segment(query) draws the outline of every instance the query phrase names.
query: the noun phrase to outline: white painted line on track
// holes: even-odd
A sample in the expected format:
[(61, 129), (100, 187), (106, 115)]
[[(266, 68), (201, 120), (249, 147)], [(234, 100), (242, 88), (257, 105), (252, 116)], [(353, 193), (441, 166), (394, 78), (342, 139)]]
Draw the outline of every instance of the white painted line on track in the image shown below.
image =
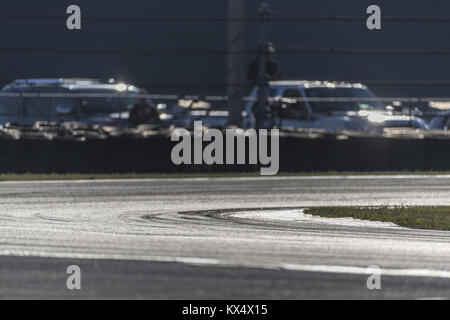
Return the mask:
[(19, 257), (51, 258), (58, 259), (64, 259), (111, 260), (136, 261), (157, 262), (168, 262), (181, 263), (193, 265), (203, 265), (207, 266), (220, 265), (220, 261), (216, 259), (191, 257), (174, 257), (152, 256), (131, 255), (117, 254), (97, 254), (87, 253), (63, 252), (28, 251), (21, 250), (12, 249), (14, 250), (0, 250), (0, 256)]
[(216, 181), (265, 181), (312, 180), (363, 180), (416, 179), (450, 179), (450, 175), (429, 175), (423, 174), (425, 175), (338, 175), (298, 176), (276, 176), (268, 177), (264, 176), (258, 177), (210, 177), (188, 178), (156, 178), (106, 179), (100, 179), (60, 180), (42, 180), (20, 181), (0, 181), (0, 185), (3, 184), (39, 184), (43, 183), (48, 184), (73, 183), (107, 183), (150, 182), (156, 182), (161, 181), (165, 182), (172, 181), (199, 182)]
[[(282, 268), (286, 270), (295, 271), (321, 272), (326, 273), (337, 273), (348, 274), (367, 275), (373, 273), (370, 269), (362, 267), (346, 266), (315, 265), (287, 264), (283, 264)], [(443, 278), (450, 279), (450, 271), (443, 270), (421, 269), (386, 269), (380, 268), (381, 276), (417, 277), (436, 278)]]
[[(225, 261), (213, 259), (190, 257), (173, 257), (151, 256), (120, 255), (110, 254), (69, 253), (51, 253), (15, 250), (7, 251), (0, 251), (0, 256), (19, 257), (53, 258), (58, 259), (81, 259), (104, 260), (138, 261), (149, 262), (163, 262), (214, 267), (226, 267), (231, 268), (235, 267), (244, 268), (254, 268), (274, 270), (300, 271), (309, 272), (338, 274), (369, 275), (373, 272), (370, 268), (355, 266), (315, 265), (301, 264), (267, 264), (241, 263)], [(439, 278), (450, 279), (450, 271), (446, 270), (420, 269), (398, 269), (380, 268), (381, 276)]]

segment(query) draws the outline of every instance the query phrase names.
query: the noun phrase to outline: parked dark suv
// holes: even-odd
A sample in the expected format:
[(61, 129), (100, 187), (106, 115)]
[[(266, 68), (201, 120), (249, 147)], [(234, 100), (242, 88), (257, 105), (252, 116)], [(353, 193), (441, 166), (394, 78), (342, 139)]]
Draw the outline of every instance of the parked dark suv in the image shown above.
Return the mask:
[[(17, 80), (5, 86), (0, 92), (0, 125), (7, 123), (22, 125), (31, 125), (38, 121), (59, 122), (71, 121), (120, 126), (128, 126), (129, 112), (137, 101), (136, 94), (145, 93), (145, 91), (134, 86), (125, 83), (105, 82), (94, 79), (74, 79), (29, 79)], [(147, 104), (153, 108), (152, 102), (147, 99)]]

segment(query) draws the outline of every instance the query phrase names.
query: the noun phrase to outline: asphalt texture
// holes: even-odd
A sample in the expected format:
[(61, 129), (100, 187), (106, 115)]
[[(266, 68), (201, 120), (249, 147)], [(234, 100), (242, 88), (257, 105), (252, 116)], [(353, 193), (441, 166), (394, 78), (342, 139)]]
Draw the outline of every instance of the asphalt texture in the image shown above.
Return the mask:
[[(272, 214), (282, 216), (287, 209), (291, 212), (310, 206), (335, 205), (450, 205), (450, 176), (335, 176), (331, 177), (218, 178), (81, 181), (0, 182), (0, 299), (84, 299), (399, 299), (450, 299), (450, 232), (411, 229), (371, 225), (333, 224), (314, 220), (272, 219)], [(75, 264), (81, 269), (81, 290), (68, 290), (66, 268)], [(381, 290), (368, 290), (368, 266), (379, 266)], [(261, 218), (250, 213), (266, 212)]]

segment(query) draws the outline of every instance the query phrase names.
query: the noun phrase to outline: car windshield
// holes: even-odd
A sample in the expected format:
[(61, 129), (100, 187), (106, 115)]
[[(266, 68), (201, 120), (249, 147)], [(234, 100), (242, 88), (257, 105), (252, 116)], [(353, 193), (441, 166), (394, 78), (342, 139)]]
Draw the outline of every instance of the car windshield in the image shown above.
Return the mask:
[[(92, 114), (113, 113), (130, 111), (134, 105), (138, 102), (138, 98), (125, 96), (118, 98), (120, 97), (96, 98), (98, 97), (92, 98), (87, 97), (85, 98), (79, 98), (79, 103), (84, 113), (88, 114)], [(152, 101), (147, 99), (147, 104), (152, 105)], [(84, 93), (93, 93), (91, 92), (81, 92)]]
[[(305, 91), (306, 97), (310, 99), (310, 105), (313, 111), (317, 113), (325, 113), (339, 111), (354, 111), (377, 110), (383, 110), (386, 106), (379, 101), (376, 100), (376, 96), (369, 90), (362, 88), (337, 88), (322, 87), (318, 88), (306, 88)], [(338, 98), (339, 101), (313, 101), (317, 98), (323, 98), (333, 100), (332, 98)], [(349, 101), (345, 101), (345, 98), (349, 98)], [(361, 101), (354, 98), (362, 98)]]
[(137, 99), (121, 98), (80, 98), (80, 102), (82, 109), (85, 113), (91, 114), (102, 113), (113, 113), (120, 112), (129, 111), (132, 107), (137, 101)]

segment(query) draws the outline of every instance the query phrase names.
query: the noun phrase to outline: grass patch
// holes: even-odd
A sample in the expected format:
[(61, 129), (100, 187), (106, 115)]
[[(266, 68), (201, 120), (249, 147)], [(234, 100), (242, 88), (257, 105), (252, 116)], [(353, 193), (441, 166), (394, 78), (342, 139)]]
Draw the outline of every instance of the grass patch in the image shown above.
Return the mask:
[(331, 218), (350, 217), (363, 220), (387, 222), (391, 222), (404, 227), (419, 229), (426, 229), (450, 231), (450, 206), (417, 206), (415, 207), (319, 207), (306, 209), (304, 213), (318, 216)]

